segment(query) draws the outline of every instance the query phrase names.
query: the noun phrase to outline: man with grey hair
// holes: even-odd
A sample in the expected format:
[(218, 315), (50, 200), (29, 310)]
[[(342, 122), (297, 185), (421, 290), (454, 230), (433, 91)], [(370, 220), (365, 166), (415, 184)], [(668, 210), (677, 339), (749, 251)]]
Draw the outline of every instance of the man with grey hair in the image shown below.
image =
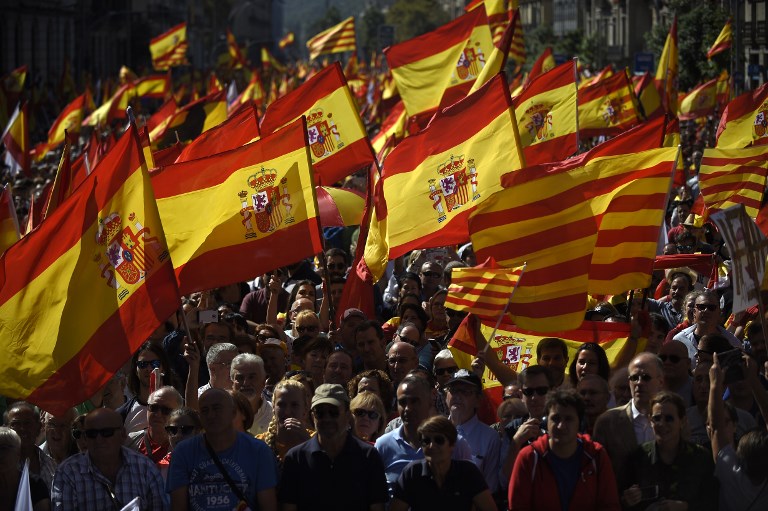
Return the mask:
[(231, 369), (232, 360), (240, 353), (234, 344), (228, 343), (218, 343), (211, 346), (206, 355), (206, 363), (210, 375), (210, 379), (208, 383), (198, 388), (198, 399), (204, 391), (213, 388), (228, 390), (232, 388)]
[(231, 362), (231, 379), (233, 383), (232, 389), (241, 393), (248, 399), (254, 413), (254, 421), (248, 432), (254, 436), (266, 432), (273, 414), (272, 404), (263, 398), (262, 394), (266, 381), (266, 374), (263, 359), (258, 355), (247, 353), (243, 353), (236, 356)]
[(150, 394), (148, 399), (147, 416), (148, 427), (142, 431), (134, 432), (129, 434), (129, 439), (126, 445), (148, 457), (157, 464), (166, 456), (170, 449), (169, 437), (165, 428), (168, 423), (171, 413), (183, 405), (182, 395), (173, 386), (164, 386)]

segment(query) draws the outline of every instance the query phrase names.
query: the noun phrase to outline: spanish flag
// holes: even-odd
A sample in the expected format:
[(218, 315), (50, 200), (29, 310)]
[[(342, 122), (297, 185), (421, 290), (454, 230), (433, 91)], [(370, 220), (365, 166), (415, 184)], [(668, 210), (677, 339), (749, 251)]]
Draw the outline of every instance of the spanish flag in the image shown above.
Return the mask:
[(226, 92), (222, 90), (185, 105), (153, 130), (150, 134), (150, 140), (160, 148), (167, 147), (175, 142), (177, 135), (180, 142), (191, 141), (201, 134), (225, 121), (227, 116)]
[(163, 71), (175, 66), (188, 65), (186, 53), (188, 47), (187, 36), (187, 28), (186, 23), (180, 23), (166, 32), (150, 40), (150, 48), (153, 67), (157, 70)]
[(768, 82), (757, 89), (744, 93), (730, 101), (723, 112), (717, 131), (716, 148), (741, 148), (753, 145), (762, 145), (768, 143)]
[(287, 47), (291, 45), (295, 42), (295, 36), (293, 32), (289, 32), (289, 33), (284, 36), (284, 37), (280, 39), (279, 44), (278, 44), (281, 49), (285, 49)]
[(458, 311), (474, 314), (482, 318), (497, 319), (504, 311), (524, 271), (524, 266), (512, 268), (499, 268), (492, 259), (482, 265), (469, 268), (456, 268), (452, 270), (451, 281), (445, 301), (445, 307)]
[(725, 209), (738, 204), (743, 204), (749, 217), (756, 218), (761, 205), (766, 185), (766, 177), (768, 173), (768, 147), (761, 146), (733, 149), (705, 149), (701, 162), (699, 174), (700, 189), (709, 214)]
[(146, 122), (146, 126), (151, 133), (159, 126), (165, 122), (178, 110), (178, 106), (174, 97), (172, 96), (152, 114)]
[(228, 27), (226, 30), (226, 37), (228, 45), (228, 49), (233, 69), (240, 69), (248, 66), (245, 58), (236, 40), (234, 35)]
[(655, 76), (655, 83), (661, 99), (662, 106), (665, 112), (675, 116), (678, 110), (677, 103), (678, 57), (677, 24), (677, 17), (675, 16), (664, 46), (659, 62)]
[(180, 289), (184, 294), (250, 279), (272, 269), (304, 259), (323, 250), (319, 226), (315, 191), (306, 139), (306, 120), (302, 117), (274, 134), (239, 148), (209, 157), (168, 166), (153, 176), (152, 182)]
[(713, 56), (731, 48), (733, 35), (732, 36), (731, 19), (728, 19), (725, 25), (707, 53), (707, 57), (709, 60)]
[(526, 79), (523, 84), (524, 89), (528, 87), (534, 79), (542, 75), (555, 68), (556, 64), (553, 55), (552, 47), (547, 47), (537, 59), (534, 63)]
[(623, 71), (598, 80), (587, 86), (578, 89), (578, 115), (580, 136), (591, 137), (603, 135), (615, 136), (640, 123), (640, 117), (636, 108), (637, 101), (626, 72)]
[(680, 103), (678, 118), (683, 121), (691, 120), (698, 117), (703, 117), (713, 113), (716, 105), (717, 84), (718, 80), (717, 78), (698, 86), (684, 96)]
[(374, 151), (378, 154), (384, 149), (388, 139), (393, 138), (398, 144), (407, 134), (406, 126), (407, 122), (407, 118), (404, 105), (402, 101), (398, 101), (384, 120), (382, 121), (380, 130), (373, 138), (371, 142)]
[(262, 84), (261, 77), (258, 71), (252, 69), (250, 81), (248, 85), (229, 107), (230, 114), (246, 103), (251, 102), (257, 105), (262, 105), (265, 100), (265, 92)]
[(473, 60), (475, 67), (465, 65), (467, 44), (475, 29), (482, 26), (489, 31), (484, 7), (478, 8), (430, 32), (383, 50), (408, 115), (413, 116), (433, 111), (439, 106), (447, 88), (460, 77), (464, 76), (468, 79), (471, 73), (476, 78), (475, 70), (479, 75), (479, 59)]
[(11, 109), (18, 102), (23, 89), (27, 73), (27, 65), (15, 69), (0, 78), (0, 126), (6, 126), (9, 120)]
[(645, 118), (650, 119), (661, 115), (665, 112), (662, 107), (661, 100), (658, 89), (656, 88), (653, 76), (647, 71), (643, 76), (638, 79), (635, 84), (635, 93), (642, 107)]
[(131, 100), (135, 98), (158, 98), (163, 99), (169, 96), (171, 92), (171, 84), (170, 75), (166, 74), (160, 75), (151, 75), (137, 79), (130, 84), (119, 98), (113, 105), (114, 112), (111, 117), (114, 118), (126, 118), (125, 111), (129, 105)]
[(315, 60), (318, 56), (349, 51), (356, 52), (355, 22), (354, 17), (349, 17), (340, 23), (321, 32), (308, 40), (306, 46), (309, 52), (309, 56), (310, 60)]
[(203, 133), (183, 149), (176, 161), (178, 163), (202, 158), (220, 153), (243, 146), (259, 138), (260, 134), (256, 112), (252, 105), (247, 105), (224, 122)]
[(414, 249), (435, 247), (461, 243), (468, 238), (467, 217), (480, 203), (500, 188), (499, 178), (503, 173), (519, 169), (522, 163), (514, 139), (515, 122), (506, 83), (502, 75), (497, 75), (480, 90), (437, 114), (426, 129), (403, 140), (387, 157), (376, 192), (376, 210), (369, 233), (364, 257), (367, 273), (374, 282), (382, 275), (388, 259), (394, 259)]
[[(500, 72), (505, 68), (513, 39), (514, 34), (515, 20), (507, 25), (502, 35), (501, 39), (496, 43), (487, 59), (486, 63), (468, 93), (470, 94), (476, 91), (496, 74)], [(515, 11), (515, 16), (518, 16), (517, 11)]]
[(719, 110), (722, 111), (730, 100), (730, 78), (727, 70), (723, 70), (717, 78), (716, 89), (716, 100)]
[(87, 94), (82, 94), (66, 106), (54, 122), (48, 132), (48, 138), (47, 143), (48, 149), (52, 149), (65, 141), (65, 129), (71, 140), (76, 140), (81, 128), (81, 124), (83, 120)]
[(11, 185), (7, 183), (0, 192), (0, 256), (9, 248), (21, 238), (19, 224)]
[(261, 122), (261, 133), (265, 136), (274, 132), (304, 115), (307, 119), (308, 134), (313, 168), (320, 185), (331, 185), (358, 170), (365, 168), (375, 160), (366, 132), (343, 74), (339, 63), (335, 62), (305, 82), (300, 87), (270, 104)]
[(534, 165), (539, 163), (560, 161), (576, 153), (578, 149), (577, 110), (577, 90), (575, 80), (575, 63), (567, 62), (544, 74), (538, 76), (525, 88), (521, 94), (512, 99), (526, 165)]
[(469, 216), (469, 229), (476, 254), (481, 259), (492, 257), (503, 267), (514, 267), (526, 263), (526, 271), (512, 299), (510, 311), (519, 327), (542, 332), (577, 328), (582, 322), (588, 294), (614, 294), (650, 285), (660, 226), (663, 220), (677, 149), (665, 148), (615, 156), (604, 156), (605, 149), (598, 146), (591, 151), (565, 162), (529, 167), (502, 176), (503, 189), (492, 195)]
[(4, 162), (13, 177), (22, 172), (28, 174), (30, 170), (30, 150), (29, 127), (28, 104), (29, 103), (25, 102), (17, 106), (4, 131), (1, 140), (5, 148)]
[(262, 66), (264, 70), (268, 70), (273, 69), (280, 73), (286, 72), (287, 68), (278, 59), (274, 57), (271, 53), (266, 47), (261, 47), (261, 56)]
[(54, 181), (43, 212), (42, 218), (43, 220), (51, 215), (53, 211), (59, 207), (74, 191), (74, 177), (72, 173), (71, 154), (71, 143), (67, 140), (65, 140), (59, 164)]
[(120, 139), (114, 149), (72, 195), (32, 232), (8, 249), (0, 260), (0, 344), (2, 348), (0, 394), (29, 401), (55, 415), (62, 415), (75, 404), (83, 402), (104, 386), (110, 378), (159, 325), (178, 308), (179, 297), (154, 197), (135, 128), (130, 128)]
[(527, 58), (526, 54), (524, 36), (519, 9), (515, 8), (513, 10), (511, 22), (510, 22), (513, 26), (513, 38), (508, 55), (515, 61), (518, 66), (521, 66), (526, 63)]
[(498, 46), (506, 27), (509, 23), (510, 19), (510, 11), (507, 9), (506, 0), (474, 0), (465, 7), (465, 12), (468, 12), (481, 6), (485, 7), (488, 23), (493, 39), (493, 44)]

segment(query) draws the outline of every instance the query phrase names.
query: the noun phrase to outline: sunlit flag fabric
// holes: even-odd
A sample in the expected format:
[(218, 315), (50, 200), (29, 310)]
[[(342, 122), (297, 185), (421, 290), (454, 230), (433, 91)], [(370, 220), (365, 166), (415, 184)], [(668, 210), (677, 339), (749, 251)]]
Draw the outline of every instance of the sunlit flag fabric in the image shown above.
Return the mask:
[(187, 27), (186, 23), (180, 23), (169, 30), (151, 40), (149, 49), (151, 54), (153, 67), (157, 70), (167, 70), (172, 67), (188, 64), (186, 54), (188, 46), (187, 35)]
[(21, 172), (28, 173), (30, 169), (30, 147), (28, 105), (26, 101), (24, 104), (17, 106), (6, 127), (1, 139), (2, 142), (5, 147), (5, 154), (3, 160), (9, 171), (12, 176), (16, 176)]
[(635, 83), (635, 93), (642, 107), (646, 119), (650, 119), (658, 116), (664, 113), (661, 102), (661, 98), (653, 77), (648, 71)]
[(554, 58), (552, 48), (547, 47), (537, 59), (534, 63), (523, 85), (524, 88), (528, 86), (532, 81), (534, 79), (542, 75), (555, 68), (556, 64)]
[(72, 175), (71, 154), (71, 142), (65, 141), (60, 158), (60, 161), (53, 184), (44, 209), (42, 215), (43, 220), (47, 217), (74, 192), (74, 176)]
[(559, 161), (576, 153), (578, 148), (577, 113), (577, 91), (575, 82), (574, 63), (567, 62), (548, 72), (538, 76), (513, 100), (521, 144), (525, 157), (525, 164), (529, 166), (541, 163)]
[(640, 120), (636, 107), (636, 99), (626, 72), (621, 71), (578, 90), (578, 110), (579, 132), (581, 136), (590, 137), (603, 135), (610, 136), (615, 136), (638, 124)]
[(364, 126), (356, 108), (339, 63), (335, 62), (305, 82), (297, 89), (270, 104), (263, 118), (260, 128), (263, 136), (270, 134), (303, 115), (307, 117), (308, 136), (313, 169), (320, 185), (331, 185), (356, 171), (366, 167), (375, 160)]
[(279, 44), (280, 49), (284, 49), (289, 46), (293, 44), (295, 40), (295, 36), (293, 32), (289, 32), (289, 33), (284, 36), (284, 37), (280, 39)]
[(317, 186), (316, 190), (318, 205), (318, 212), (323, 227), (339, 227), (360, 225), (365, 206), (365, 197), (357, 191), (334, 187), (329, 187)]
[(760, 145), (768, 143), (768, 82), (754, 90), (746, 92), (730, 101), (722, 114), (716, 136), (716, 148), (741, 148), (753, 145)]
[[(509, 52), (513, 39), (514, 33), (514, 20), (507, 26), (498, 42), (496, 43), (487, 59), (485, 64), (473, 84), (468, 93), (471, 94), (477, 90), (495, 75), (503, 70), (506, 65)], [(515, 11), (515, 17), (519, 16)]]
[(659, 92), (662, 106), (666, 112), (672, 115), (676, 115), (678, 101), (677, 97), (678, 91), (678, 48), (677, 25), (677, 17), (675, 16), (664, 45), (655, 76), (656, 87)]
[(163, 123), (150, 132), (150, 138), (154, 144), (161, 148), (171, 145), (176, 141), (176, 136), (182, 142), (193, 140), (201, 134), (225, 121), (227, 117), (226, 93), (222, 90), (206, 96), (179, 109)]
[(598, 148), (566, 162), (529, 167), (504, 175), (501, 180), (504, 188), (483, 202), (469, 218), (469, 229), (474, 249), (478, 259), (493, 257), (501, 267), (512, 267), (526, 263), (526, 271), (513, 297), (510, 311), (519, 326), (541, 332), (576, 328), (582, 321), (588, 294), (613, 294), (649, 285), (677, 148), (665, 148), (615, 156), (601, 156)]
[(384, 53), (408, 115), (412, 116), (432, 111), (439, 106), (444, 92), (449, 86), (456, 73), (458, 63), (475, 28), (483, 24), (487, 27), (487, 19), (484, 8), (478, 8), (430, 32), (385, 49)]
[(78, 189), (32, 232), (11, 247), (0, 259), (0, 345), (2, 349), (0, 391), (2, 395), (29, 401), (55, 415), (62, 415), (73, 406), (86, 400), (102, 387), (164, 320), (178, 308), (179, 297), (149, 177), (134, 128), (130, 128), (120, 139), (115, 147)]
[(146, 125), (150, 132), (150, 134), (159, 126), (165, 122), (168, 122), (174, 113), (179, 109), (175, 99), (172, 95), (171, 98), (162, 105), (146, 121)]
[(407, 117), (404, 105), (402, 101), (398, 101), (389, 113), (386, 118), (382, 121), (380, 130), (373, 138), (371, 142), (374, 151), (378, 154), (385, 146), (388, 139), (393, 138), (398, 142), (403, 139), (406, 134), (406, 129)]
[(0, 256), (11, 246), (20, 239), (20, 232), (18, 218), (16, 214), (15, 203), (13, 198), (11, 185), (7, 184), (0, 192)]
[(355, 27), (355, 22), (354, 17), (349, 17), (338, 24), (323, 31), (308, 40), (306, 46), (309, 52), (309, 57), (311, 61), (319, 56), (328, 54), (339, 53), (349, 51), (356, 52)]
[(274, 134), (239, 148), (209, 157), (168, 166), (153, 176), (152, 181), (180, 289), (183, 294), (251, 279), (275, 268), (301, 260), (323, 251), (317, 216), (316, 200), (307, 148), (305, 120), (301, 118)]
[(239, 69), (247, 66), (247, 63), (237, 42), (234, 35), (228, 27), (226, 33), (226, 37), (228, 45), (228, 49), (232, 64), (232, 68)]
[(437, 114), (426, 129), (403, 140), (388, 156), (376, 192), (376, 211), (369, 234), (364, 258), (368, 273), (375, 282), (382, 275), (388, 259), (394, 259), (413, 249), (436, 247), (462, 243), (468, 238), (467, 219), (476, 206), (501, 187), (499, 179), (502, 174), (520, 168), (521, 163), (514, 137), (514, 118), (506, 82), (501, 75), (497, 75), (480, 90)]
[(65, 129), (71, 140), (76, 140), (79, 133), (84, 116), (84, 112), (86, 104), (86, 94), (83, 94), (67, 105), (62, 111), (49, 129), (47, 143), (36, 145), (36, 157), (40, 157), (45, 154), (48, 150), (53, 149), (65, 141)]
[(705, 149), (701, 162), (699, 174), (699, 185), (709, 214), (722, 210), (737, 204), (743, 204), (749, 217), (756, 218), (761, 205), (766, 184), (766, 176), (768, 172), (768, 146), (757, 146), (748, 148), (736, 149)]
[(729, 19), (714, 42), (712, 46), (707, 53), (707, 58), (709, 59), (713, 56), (731, 48), (733, 38), (732, 33), (731, 20)]
[(21, 93), (23, 90), (27, 72), (27, 66), (25, 65), (13, 70), (0, 78), (0, 126), (4, 126), (8, 123), (12, 110), (19, 101)]
[(262, 84), (260, 75), (256, 70), (252, 70), (249, 83), (243, 91), (234, 101), (229, 108), (233, 111), (244, 104), (250, 101), (258, 105), (263, 104), (265, 99), (265, 92)]
[(261, 47), (261, 55), (262, 67), (266, 70), (271, 69), (281, 73), (286, 71), (286, 67), (280, 61), (275, 58), (272, 54), (266, 47)]
[(176, 163), (202, 158), (240, 147), (260, 137), (256, 113), (252, 105), (247, 105), (226, 121), (202, 134), (191, 143), (185, 147), (177, 159)]
[(713, 79), (695, 88), (682, 98), (679, 107), (679, 119), (684, 121), (712, 114), (716, 105), (716, 96), (718, 79)]
[(453, 268), (451, 275), (451, 281), (445, 301), (445, 307), (458, 311), (471, 313), (483, 318), (496, 319), (501, 315), (523, 273), (524, 267), (506, 268), (498, 268), (495, 264), (488, 261), (482, 266), (467, 268)]
[(163, 99), (170, 95), (172, 89), (170, 76), (167, 73), (162, 75), (152, 75), (140, 78), (131, 83), (120, 97), (112, 106), (114, 113), (110, 116), (113, 118), (126, 118), (125, 111), (133, 98), (156, 98)]

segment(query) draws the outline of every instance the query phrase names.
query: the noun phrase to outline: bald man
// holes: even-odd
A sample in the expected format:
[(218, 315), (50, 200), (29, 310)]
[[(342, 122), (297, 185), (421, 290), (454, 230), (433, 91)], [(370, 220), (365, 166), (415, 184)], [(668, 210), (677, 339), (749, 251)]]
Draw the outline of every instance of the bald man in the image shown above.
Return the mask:
[(390, 379), (391, 378), (395, 389), (407, 374), (418, 367), (419, 363), (417, 352), (413, 345), (403, 342), (395, 342), (391, 346), (387, 356)]
[(83, 431), (87, 452), (77, 454), (65, 460), (57, 469), (54, 477), (51, 494), (52, 509), (56, 510), (85, 509), (99, 511), (110, 511), (124, 507), (135, 498), (139, 497), (139, 508), (144, 509), (167, 509), (161, 474), (149, 458), (123, 446), (127, 436), (121, 415), (113, 410), (106, 408), (92, 410), (85, 418)]

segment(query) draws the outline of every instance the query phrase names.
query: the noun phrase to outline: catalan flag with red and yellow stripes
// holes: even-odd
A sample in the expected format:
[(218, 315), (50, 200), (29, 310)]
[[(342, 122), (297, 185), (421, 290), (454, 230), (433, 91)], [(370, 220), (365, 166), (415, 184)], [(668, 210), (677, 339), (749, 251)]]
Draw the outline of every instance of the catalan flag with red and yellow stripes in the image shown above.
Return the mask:
[(9, 169), (12, 176), (18, 175), (20, 172), (29, 173), (30, 169), (30, 149), (29, 126), (28, 103), (26, 102), (17, 106), (7, 125), (3, 134), (0, 139), (5, 147), (4, 163)]
[(298, 88), (270, 104), (262, 120), (261, 133), (265, 136), (274, 132), (303, 115), (307, 118), (308, 134), (313, 168), (320, 185), (331, 185), (358, 170), (365, 168), (373, 162), (374, 158), (364, 125), (361, 120), (339, 63), (335, 62), (305, 82)]
[(731, 19), (728, 19), (720, 33), (707, 53), (707, 57), (709, 60), (713, 56), (731, 48), (733, 37), (731, 23)]
[(15, 202), (13, 197), (11, 184), (6, 184), (0, 192), (0, 256), (9, 248), (21, 238), (18, 218), (16, 213)]
[(529, 166), (541, 163), (560, 161), (576, 153), (578, 149), (577, 110), (577, 90), (575, 80), (574, 63), (567, 62), (546, 73), (538, 76), (525, 88), (521, 94), (513, 99), (521, 145), (525, 156), (525, 164)]
[(306, 46), (309, 52), (309, 57), (311, 61), (319, 56), (328, 54), (339, 53), (349, 51), (356, 52), (356, 45), (355, 22), (354, 17), (349, 17), (338, 24), (323, 31), (308, 40)]
[(521, 66), (526, 63), (527, 59), (525, 47), (524, 33), (523, 33), (521, 17), (520, 16), (519, 9), (515, 8), (512, 13), (512, 17), (510, 22), (513, 26), (513, 38), (508, 55), (515, 61), (518, 66)]
[(649, 286), (677, 148), (664, 148), (614, 156), (602, 156), (598, 147), (594, 150), (565, 162), (529, 167), (504, 175), (501, 180), (504, 188), (484, 201), (469, 218), (469, 232), (478, 259), (493, 257), (504, 268), (527, 263), (525, 274), (514, 294), (510, 310), (520, 327), (542, 332), (576, 328), (582, 323), (588, 294), (613, 294)]
[(234, 115), (219, 125), (205, 132), (184, 148), (176, 160), (176, 163), (198, 159), (217, 154), (246, 145), (260, 137), (257, 116), (253, 105), (246, 105)]
[(636, 99), (626, 72), (622, 71), (608, 76), (578, 90), (578, 111), (579, 131), (581, 136), (590, 137), (603, 135), (615, 136), (638, 124), (640, 120), (636, 107)]
[(721, 117), (716, 136), (716, 148), (741, 148), (753, 145), (762, 145), (768, 143), (768, 82), (754, 90), (745, 92), (728, 103)]
[(749, 217), (755, 219), (760, 208), (766, 186), (766, 178), (768, 174), (768, 146), (756, 146), (747, 148), (735, 149), (705, 149), (701, 162), (699, 174), (700, 189), (709, 214), (725, 209), (738, 204), (743, 204)]
[(716, 78), (698, 86), (685, 95), (680, 102), (678, 118), (683, 121), (690, 120), (699, 117), (703, 117), (713, 113), (716, 105), (716, 101), (717, 85), (718, 79)]
[(184, 294), (242, 281), (275, 268), (301, 260), (322, 251), (322, 238), (319, 228), (315, 189), (306, 139), (306, 120), (302, 117), (274, 134), (236, 149), (208, 157), (167, 166), (151, 178), (180, 289)]
[(29, 401), (55, 415), (61, 415), (73, 406), (86, 400), (105, 385), (112, 375), (129, 360), (132, 354), (178, 307), (179, 296), (152, 188), (135, 129), (131, 127), (93, 173), (38, 227), (7, 250), (0, 260), (0, 346), (2, 350), (0, 391), (2, 395)]
[(675, 16), (664, 45), (655, 76), (656, 87), (661, 98), (661, 103), (664, 111), (672, 115), (676, 115), (678, 107), (677, 89), (678, 79), (678, 71), (679, 67), (678, 56), (677, 16)]
[(188, 64), (186, 53), (188, 47), (187, 34), (187, 24), (184, 22), (177, 25), (165, 32), (151, 39), (149, 48), (151, 55), (153, 67), (157, 70), (164, 71), (169, 69), (169, 68)]
[(524, 270), (524, 266), (509, 268), (498, 268), (488, 260), (484, 265), (468, 268), (453, 268), (451, 276), (451, 281), (445, 301), (445, 307), (462, 312), (471, 313), (483, 318), (496, 319), (502, 314)]

